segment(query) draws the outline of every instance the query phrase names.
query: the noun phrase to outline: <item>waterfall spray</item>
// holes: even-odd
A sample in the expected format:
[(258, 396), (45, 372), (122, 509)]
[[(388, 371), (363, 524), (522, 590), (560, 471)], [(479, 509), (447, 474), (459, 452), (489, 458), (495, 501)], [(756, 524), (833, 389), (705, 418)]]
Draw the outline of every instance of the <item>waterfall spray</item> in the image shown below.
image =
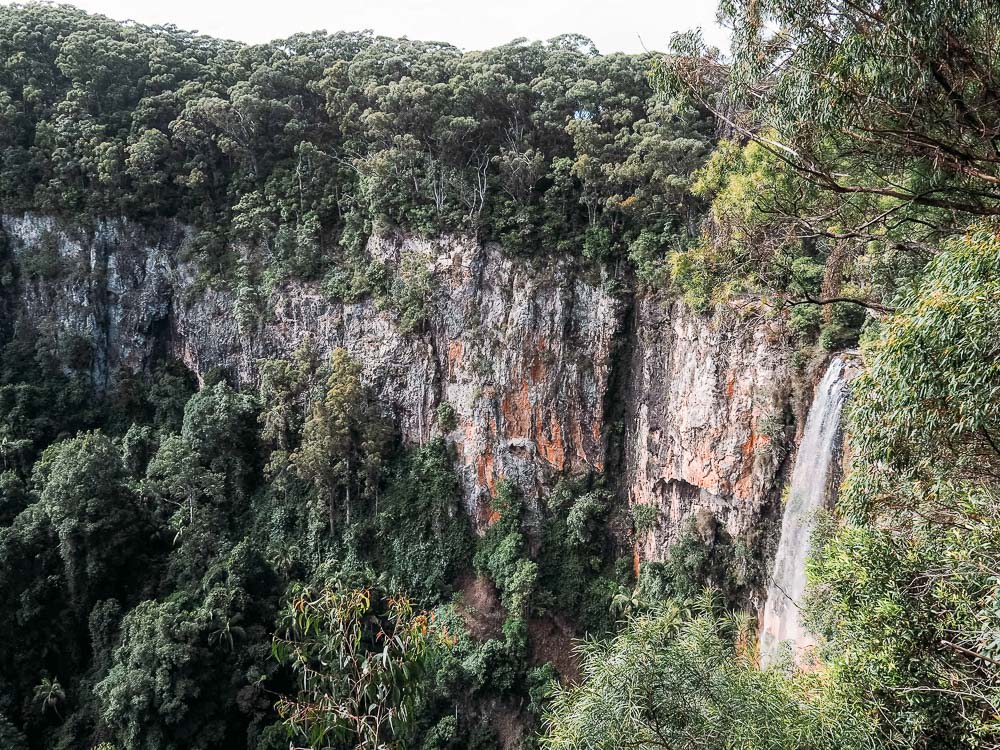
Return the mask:
[(846, 363), (839, 357), (834, 357), (815, 393), (808, 415), (802, 440), (796, 459), (783, 516), (780, 539), (761, 624), (760, 645), (761, 665), (766, 666), (776, 659), (782, 643), (788, 643), (796, 660), (815, 642), (802, 626), (800, 611), (806, 583), (805, 567), (817, 513), (828, 505), (828, 485), (841, 423), (841, 413), (847, 394)]

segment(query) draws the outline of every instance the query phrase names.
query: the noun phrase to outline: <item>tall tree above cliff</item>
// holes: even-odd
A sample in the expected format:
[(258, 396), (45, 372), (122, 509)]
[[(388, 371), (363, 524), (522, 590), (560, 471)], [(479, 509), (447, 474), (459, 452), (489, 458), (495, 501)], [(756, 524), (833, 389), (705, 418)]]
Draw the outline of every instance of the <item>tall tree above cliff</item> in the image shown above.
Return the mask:
[[(966, 2), (897, 0), (829, 0), (804, 6), (787, 0), (725, 0), (719, 10), (734, 26), (733, 61), (727, 74), (729, 97), (738, 109), (725, 119), (735, 132), (753, 138), (819, 188), (847, 196), (859, 194), (893, 199), (891, 216), (909, 204), (973, 215), (1000, 215), (1000, 69), (997, 52), (1000, 41), (1000, 7), (988, 0)], [(691, 89), (704, 91), (696, 69), (716, 62), (682, 55), (673, 66), (676, 73)], [(690, 36), (678, 51), (695, 52)]]

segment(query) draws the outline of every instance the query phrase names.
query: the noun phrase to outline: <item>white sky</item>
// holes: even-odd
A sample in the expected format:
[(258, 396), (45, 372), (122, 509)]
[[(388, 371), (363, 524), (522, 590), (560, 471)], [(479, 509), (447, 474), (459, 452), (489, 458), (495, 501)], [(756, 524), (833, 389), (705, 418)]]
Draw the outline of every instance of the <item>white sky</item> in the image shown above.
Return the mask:
[(288, 36), (296, 32), (323, 29), (328, 31), (372, 29), (377, 33), (423, 40), (449, 42), (465, 49), (479, 49), (500, 44), (518, 37), (543, 40), (561, 33), (579, 33), (592, 38), (601, 52), (655, 50), (665, 49), (671, 33), (701, 26), (707, 41), (725, 49), (729, 35), (715, 23), (715, 0), (505, 0), (285, 0), (70, 0), (73, 5), (120, 20), (129, 19), (148, 24), (165, 23), (215, 36), (255, 43)]

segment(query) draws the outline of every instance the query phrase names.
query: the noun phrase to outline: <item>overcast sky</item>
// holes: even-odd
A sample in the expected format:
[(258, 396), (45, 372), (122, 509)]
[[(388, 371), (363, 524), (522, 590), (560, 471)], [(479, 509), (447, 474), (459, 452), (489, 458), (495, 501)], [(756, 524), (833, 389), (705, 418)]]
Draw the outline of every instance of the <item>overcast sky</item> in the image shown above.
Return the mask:
[(454, 43), (465, 49), (480, 49), (523, 37), (542, 40), (563, 33), (580, 33), (592, 38), (602, 52), (664, 49), (672, 32), (701, 26), (709, 42), (725, 48), (728, 36), (715, 24), (715, 0), (493, 0), (285, 0), (74, 0), (71, 4), (121, 20), (130, 19), (149, 24), (168, 23), (214, 36), (259, 43), (303, 31), (322, 29), (329, 31), (371, 29), (380, 34)]

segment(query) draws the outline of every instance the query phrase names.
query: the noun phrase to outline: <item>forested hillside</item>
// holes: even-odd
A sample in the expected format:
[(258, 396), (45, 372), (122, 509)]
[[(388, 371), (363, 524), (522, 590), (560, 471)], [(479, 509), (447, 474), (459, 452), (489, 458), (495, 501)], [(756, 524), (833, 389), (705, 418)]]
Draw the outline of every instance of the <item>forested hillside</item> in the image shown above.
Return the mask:
[[(477, 51), (362, 33), (310, 33), (250, 46), (41, 4), (0, 6), (0, 725), (0, 749), (195, 750), (554, 748), (969, 750), (1000, 748), (1000, 6), (990, 0), (832, 0), (816, 3), (726, 0), (719, 12), (734, 27), (732, 56), (705, 47), (696, 31), (675, 37), (669, 54), (603, 55), (577, 34)], [(761, 665), (757, 631), (788, 480), (812, 390), (832, 353), (858, 349), (859, 378), (850, 385), (840, 496), (813, 532), (803, 619), (818, 640), (809, 660)]]
[(189, 34), (176, 29), (125, 25), (70, 9), (30, 6), (4, 9), (2, 19), (3, 171), (0, 195), (7, 210), (30, 209), (96, 217), (123, 214), (149, 221), (177, 216), (202, 228), (205, 267), (224, 275), (236, 272), (221, 246), (228, 239), (264, 239), (270, 255), (255, 269), (269, 279), (322, 276), (353, 259), (373, 226), (397, 226), (427, 234), (462, 230), (482, 233), (519, 252), (580, 252), (601, 259), (631, 256), (642, 259), (694, 232), (698, 201), (686, 191), (688, 177), (709, 153), (714, 127), (706, 110), (656, 96), (647, 76), (651, 56), (598, 55), (589, 40), (570, 34), (540, 45), (520, 41), (482, 52), (464, 53), (450, 45), (373, 37), (370, 33), (302, 34), (266, 45), (248, 46)]

